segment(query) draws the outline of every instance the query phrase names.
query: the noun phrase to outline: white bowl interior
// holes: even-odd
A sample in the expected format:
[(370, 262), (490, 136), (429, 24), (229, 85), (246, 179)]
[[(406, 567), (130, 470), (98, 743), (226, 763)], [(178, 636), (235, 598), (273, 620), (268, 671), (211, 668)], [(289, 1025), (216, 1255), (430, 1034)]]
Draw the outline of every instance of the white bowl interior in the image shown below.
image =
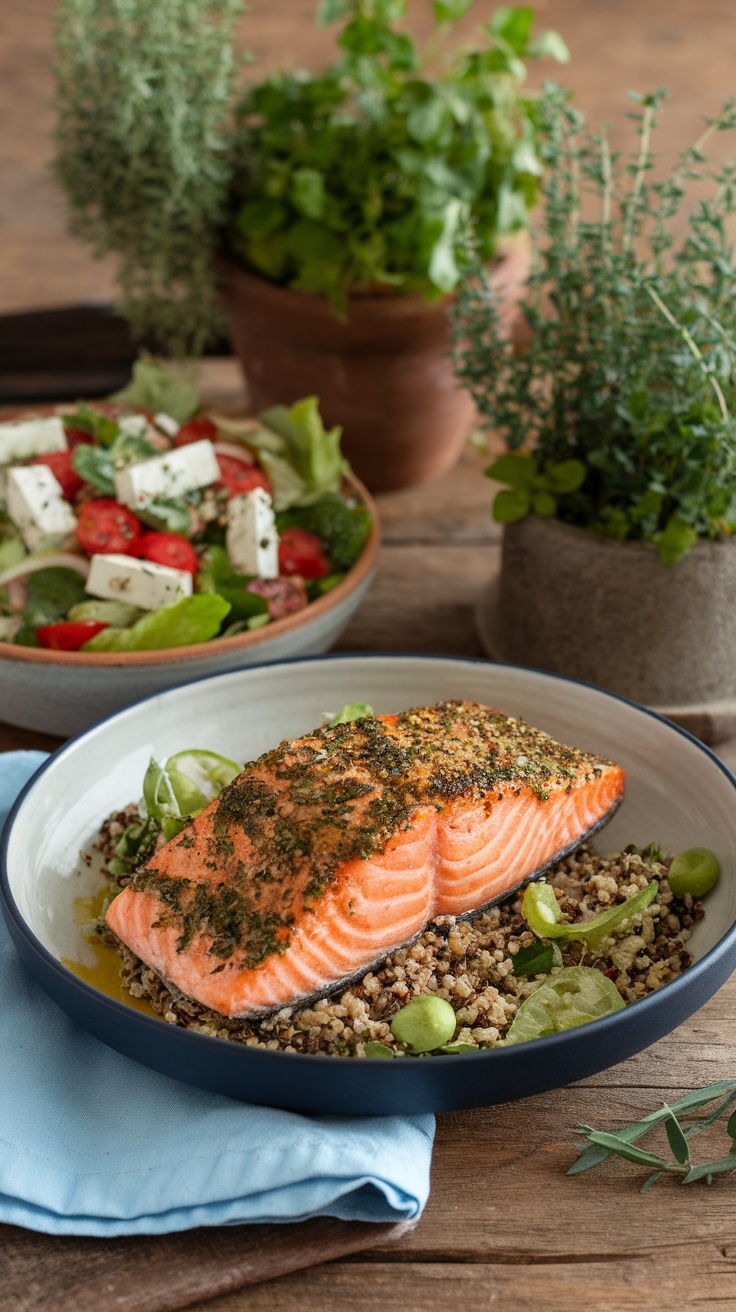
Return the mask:
[(241, 670), (168, 691), (97, 726), (64, 748), (26, 796), (10, 832), (7, 859), (11, 892), (27, 925), (55, 958), (84, 959), (83, 931), (75, 921), (75, 899), (99, 887), (100, 876), (80, 863), (80, 851), (89, 846), (105, 816), (140, 796), (143, 775), (152, 754), (159, 760), (183, 748), (206, 747), (245, 763), (282, 740), (309, 730), (348, 701), (365, 701), (381, 714), (452, 698), (476, 700), (523, 718), (565, 742), (612, 759), (627, 768), (626, 801), (596, 841), (601, 852), (657, 841), (672, 853), (695, 844), (712, 848), (721, 863), (721, 879), (707, 900), (705, 917), (695, 928), (690, 945), (697, 960), (710, 950), (736, 921), (736, 790), (729, 776), (706, 751), (669, 724), (595, 689), (524, 669), (436, 657), (369, 656), (326, 659)]

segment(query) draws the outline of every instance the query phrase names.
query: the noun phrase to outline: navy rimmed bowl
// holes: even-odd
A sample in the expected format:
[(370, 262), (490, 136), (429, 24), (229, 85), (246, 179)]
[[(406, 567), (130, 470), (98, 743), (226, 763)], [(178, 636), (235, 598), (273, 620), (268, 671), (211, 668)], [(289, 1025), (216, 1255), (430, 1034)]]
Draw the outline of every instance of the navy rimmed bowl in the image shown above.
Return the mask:
[[(239, 670), (176, 687), (109, 717), (60, 748), (32, 779), (16, 803), (5, 830), (0, 853), (3, 910), (21, 958), (51, 998), (74, 1019), (110, 1047), (179, 1080), (248, 1101), (315, 1112), (368, 1114), (444, 1110), (506, 1101), (574, 1081), (616, 1064), (674, 1029), (714, 994), (736, 966), (736, 778), (709, 750), (677, 726), (624, 699), (569, 679), (489, 662), (436, 656), (376, 655), (323, 657)], [(62, 958), (79, 960), (85, 945), (74, 915), (75, 898), (91, 893), (94, 876), (80, 861), (79, 853), (89, 845), (105, 815), (140, 796), (142, 776), (151, 754), (160, 759), (188, 747), (207, 747), (238, 760), (252, 759), (284, 738), (306, 732), (347, 701), (364, 700), (382, 714), (449, 698), (476, 700), (521, 717), (563, 741), (617, 761), (628, 771), (626, 801), (596, 843), (603, 852), (656, 840), (672, 851), (695, 845), (709, 846), (720, 859), (722, 874), (689, 944), (696, 960), (691, 968), (659, 991), (613, 1015), (577, 1029), (521, 1045), (462, 1056), (393, 1061), (314, 1056), (251, 1048), (189, 1032), (127, 1007), (82, 981), (62, 964)]]

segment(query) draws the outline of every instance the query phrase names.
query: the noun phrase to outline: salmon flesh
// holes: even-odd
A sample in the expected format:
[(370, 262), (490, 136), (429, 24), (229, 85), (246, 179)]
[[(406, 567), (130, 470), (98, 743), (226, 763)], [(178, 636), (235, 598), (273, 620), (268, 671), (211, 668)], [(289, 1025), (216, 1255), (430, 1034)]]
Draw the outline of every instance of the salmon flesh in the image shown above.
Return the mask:
[(416, 936), (438, 915), (467, 916), (499, 900), (567, 853), (611, 817), (623, 794), (624, 770), (610, 762), (561, 744), (526, 723), (479, 704), (455, 701), (326, 727), (271, 750), (252, 763), (144, 867), (108, 907), (107, 924), (125, 945), (177, 991), (228, 1018), (259, 1014), (324, 995)]

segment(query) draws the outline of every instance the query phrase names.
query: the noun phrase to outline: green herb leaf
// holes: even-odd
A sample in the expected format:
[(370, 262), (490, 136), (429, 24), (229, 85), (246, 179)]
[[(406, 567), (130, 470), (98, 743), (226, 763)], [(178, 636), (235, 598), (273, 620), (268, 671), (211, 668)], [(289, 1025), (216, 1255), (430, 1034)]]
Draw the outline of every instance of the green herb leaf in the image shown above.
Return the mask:
[(560, 951), (554, 944), (547, 944), (535, 943), (522, 949), (512, 958), (514, 976), (531, 976), (539, 974), (548, 974), (554, 965), (562, 966), (562, 957)]
[(107, 498), (115, 496), (114, 473), (115, 467), (110, 453), (107, 449), (80, 444), (73, 452), (72, 460), (73, 468), (79, 476)]
[(690, 1164), (690, 1155), (687, 1140), (675, 1115), (665, 1103), (665, 1109), (667, 1113), (665, 1121), (665, 1129), (670, 1147), (677, 1161), (681, 1164)]
[(717, 1174), (729, 1174), (736, 1169), (736, 1156), (732, 1155), (726, 1158), (708, 1162), (692, 1167), (683, 1180), (682, 1184), (689, 1184), (703, 1178)]
[(567, 494), (577, 491), (585, 481), (586, 475), (585, 465), (579, 460), (573, 459), (556, 463), (548, 462), (544, 469), (547, 482), (551, 490), (559, 494)]
[(188, 536), (192, 530), (192, 516), (190, 503), (184, 497), (163, 501), (151, 501), (137, 511), (138, 516), (142, 522), (155, 530), (174, 533)]
[(469, 11), (475, 0), (433, 0), (433, 10), (435, 21), (439, 23), (451, 23), (459, 20)]
[(447, 1044), (436, 1050), (438, 1052), (450, 1055), (462, 1055), (470, 1053), (477, 1053), (479, 1050), (478, 1045), (468, 1042), (458, 1041), (458, 1042)]
[(494, 521), (502, 524), (518, 522), (529, 514), (531, 507), (531, 494), (527, 488), (518, 487), (507, 490), (503, 489), (499, 491), (494, 499), (492, 512)]
[(537, 475), (537, 464), (533, 457), (525, 454), (509, 453), (496, 459), (484, 472), (485, 476), (493, 480), (510, 485), (513, 488), (526, 488), (530, 489)]
[(568, 63), (571, 57), (568, 46), (559, 32), (550, 29), (543, 32), (529, 41), (526, 51), (527, 57), (534, 58), (550, 57), (561, 63)]
[(669, 1163), (661, 1157), (638, 1148), (627, 1142), (624, 1136), (588, 1129), (588, 1139), (595, 1145), (628, 1161), (638, 1164), (656, 1167), (659, 1171), (674, 1171), (681, 1172), (682, 1168)]
[(547, 491), (543, 489), (532, 492), (531, 503), (534, 513), (541, 517), (550, 518), (556, 514), (557, 510), (557, 500)]
[(489, 25), (491, 33), (506, 42), (517, 54), (522, 55), (526, 53), (534, 17), (534, 8), (523, 6), (507, 7), (503, 6), (496, 9)]
[[(66, 567), (49, 567), (29, 575), (26, 581), (26, 601), (23, 613), (23, 628), (34, 630), (39, 626), (54, 622), (65, 617), (68, 611), (85, 597), (85, 589), (84, 580), (77, 571)], [(20, 640), (16, 634), (16, 641)]]
[(66, 427), (75, 429), (94, 437), (100, 445), (106, 447), (111, 445), (119, 435), (120, 429), (117, 421), (101, 413), (86, 403), (80, 403), (74, 413), (64, 413), (62, 417)]
[(697, 532), (691, 525), (686, 523), (676, 516), (671, 517), (662, 533), (658, 535), (659, 554), (663, 563), (672, 564), (683, 557), (691, 548), (697, 540)]

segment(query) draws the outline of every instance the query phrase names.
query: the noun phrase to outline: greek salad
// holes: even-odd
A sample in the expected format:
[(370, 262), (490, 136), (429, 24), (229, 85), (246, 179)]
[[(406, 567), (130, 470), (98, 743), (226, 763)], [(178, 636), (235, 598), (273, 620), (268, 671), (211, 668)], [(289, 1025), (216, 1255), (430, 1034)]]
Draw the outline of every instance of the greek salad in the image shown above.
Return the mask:
[(81, 403), (46, 417), (27, 416), (0, 423), (0, 642), (65, 651), (102, 652), (137, 651), (184, 646), (251, 631), (300, 610), (335, 587), (359, 558), (371, 530), (371, 513), (357, 497), (343, 491), (347, 465), (340, 454), (340, 428), (325, 430), (314, 396), (243, 420), (203, 412), (195, 388), (179, 381), (153, 360), (136, 363), (132, 384), (105, 403)]

